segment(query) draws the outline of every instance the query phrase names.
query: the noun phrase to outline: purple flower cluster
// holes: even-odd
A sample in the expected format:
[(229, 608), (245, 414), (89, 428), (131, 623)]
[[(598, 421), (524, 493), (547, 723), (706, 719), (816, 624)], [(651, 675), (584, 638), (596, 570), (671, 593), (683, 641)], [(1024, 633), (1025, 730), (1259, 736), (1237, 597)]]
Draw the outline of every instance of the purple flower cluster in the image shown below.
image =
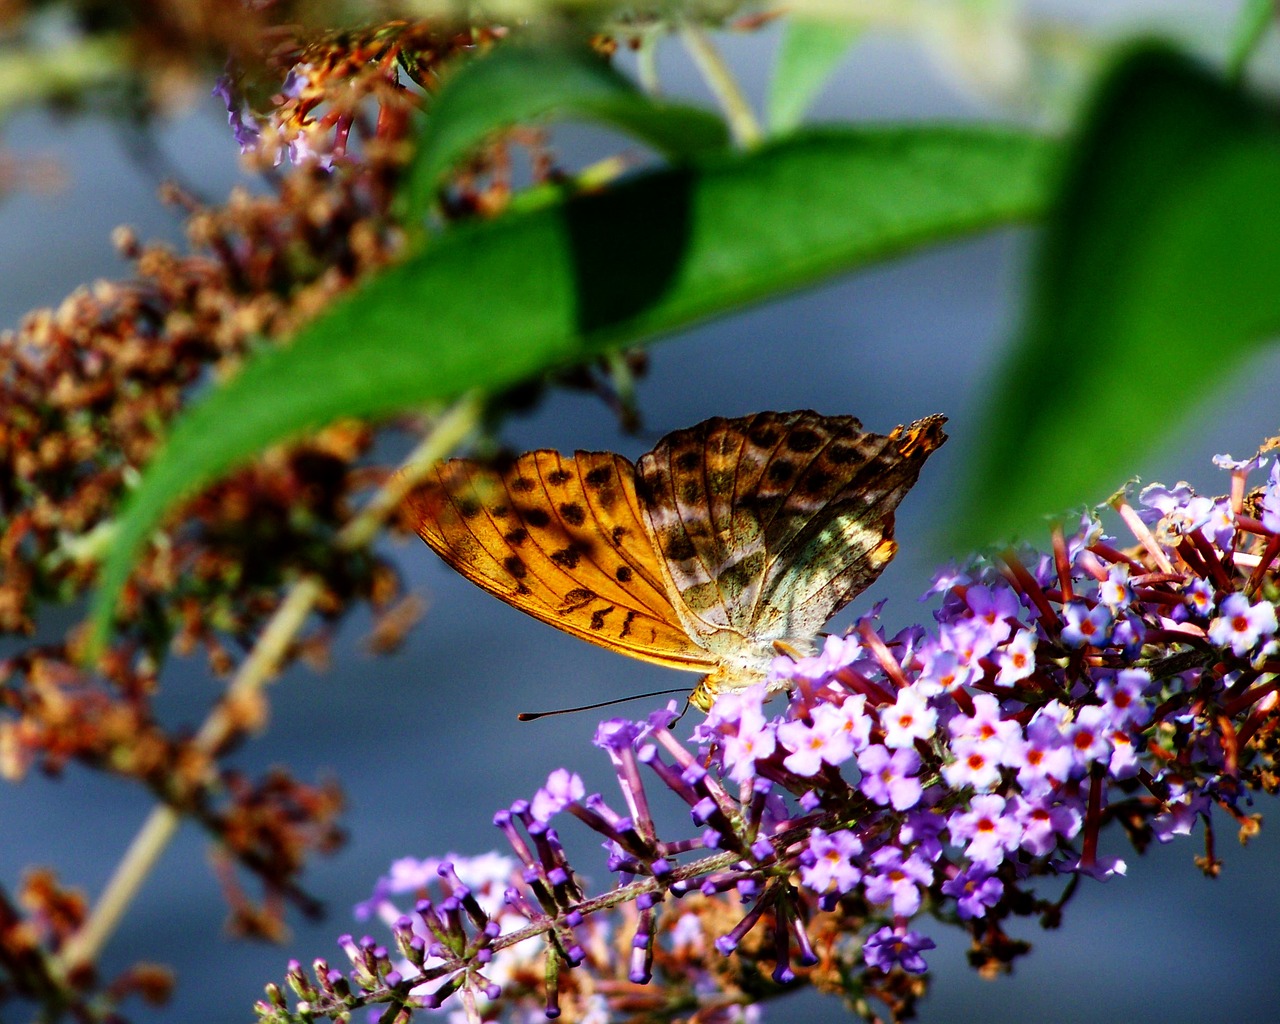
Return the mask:
[[(1125, 873), (1124, 860), (1101, 850), (1105, 824), (1121, 822), (1137, 846), (1187, 833), (1217, 807), (1248, 828), (1238, 802), (1275, 776), (1279, 658), (1272, 564), (1280, 552), (1280, 476), (1274, 468), (1266, 488), (1246, 497), (1244, 479), (1259, 463), (1223, 462), (1232, 475), (1232, 498), (1212, 502), (1187, 488), (1147, 487), (1134, 508), (1123, 496), (1112, 505), (1135, 538), (1124, 550), (1088, 515), (1072, 537), (1055, 530), (1050, 553), (1011, 552), (939, 575), (929, 594), (941, 597), (933, 628), (913, 626), (890, 636), (878, 625), (878, 608), (809, 658), (778, 657), (772, 672), (792, 689), (788, 704), (769, 716), (764, 687), (722, 695), (686, 746), (673, 734), (674, 706), (638, 722), (608, 720), (595, 736), (616, 771), (622, 803), (587, 793), (578, 775), (559, 769), (538, 793), (495, 818), (516, 855), (519, 883), (454, 934), (432, 922), (453, 920), (433, 904), (396, 924), (396, 930), (437, 937), (427, 951), (449, 970), (434, 975), (430, 958), (399, 966), (364, 998), (412, 1007), (423, 983), (448, 974), (453, 991), (469, 988), (470, 1019), (492, 1019), (522, 1004), (509, 989), (477, 1011), (494, 987), (478, 954), (541, 935), (547, 1013), (559, 1013), (558, 995), (599, 937), (587, 919), (604, 910), (627, 907), (625, 982), (640, 986), (660, 972), (665, 986), (686, 982), (701, 1006), (730, 988), (712, 955), (767, 966), (776, 986), (855, 978), (857, 991), (878, 995), (895, 1019), (910, 1012), (902, 980), (927, 969), (923, 954), (935, 944), (917, 928), (923, 911), (967, 929), (989, 965), (1005, 966), (1021, 949), (1004, 935), (1003, 923), (1016, 915), (1057, 916), (1074, 885), (1056, 902), (1039, 894), (1036, 882), (1063, 876), (1111, 877)], [(568, 815), (601, 835), (617, 885), (602, 897), (585, 898), (554, 827)], [(668, 789), (688, 805), (694, 832), (675, 839), (661, 839), (646, 787)], [(578, 989), (609, 1001), (620, 989), (598, 982)]]

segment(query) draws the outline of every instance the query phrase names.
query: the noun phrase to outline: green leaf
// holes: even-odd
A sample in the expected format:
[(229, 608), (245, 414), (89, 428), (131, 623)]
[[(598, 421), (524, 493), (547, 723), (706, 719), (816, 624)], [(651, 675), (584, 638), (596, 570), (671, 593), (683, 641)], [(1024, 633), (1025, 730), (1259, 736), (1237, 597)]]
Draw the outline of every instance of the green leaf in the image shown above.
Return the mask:
[(431, 206), (443, 175), (499, 131), (540, 119), (577, 117), (601, 122), (631, 134), (672, 158), (689, 158), (725, 147), (730, 136), (722, 119), (702, 109), (651, 99), (596, 54), (578, 47), (507, 45), (465, 63), (452, 73), (431, 104), (405, 190), (412, 215), (416, 218)]
[(1232, 79), (1238, 79), (1243, 76), (1249, 61), (1277, 16), (1275, 0), (1246, 0), (1237, 18), (1230, 47), (1227, 66)]
[(263, 448), (343, 416), (380, 417), (479, 388), (492, 392), (556, 368), (580, 362), (620, 344), (631, 344), (933, 242), (1037, 216), (1044, 208), (1056, 145), (1029, 135), (990, 129), (917, 127), (894, 130), (833, 130), (800, 134), (746, 153), (721, 153), (694, 166), (659, 170), (623, 181), (609, 190), (454, 230), (336, 303), (285, 347), (268, 350), (186, 412), (126, 505), (93, 611), (95, 643), (102, 643), (134, 556), (175, 502)]
[(855, 23), (808, 19), (793, 16), (787, 20), (779, 46), (767, 101), (767, 119), (772, 134), (783, 134), (798, 126), (810, 104), (847, 53), (863, 27)]
[(1130, 54), (1103, 84), (1073, 151), (1059, 199), (1044, 236), (1028, 323), (1004, 373), (991, 389), (990, 413), (957, 542), (967, 548), (1031, 528), (1042, 513), (1056, 513), (1069, 505), (1102, 501), (1136, 472), (1169, 429), (1280, 327), (1280, 128), (1272, 112), (1190, 60), (1162, 48), (1144, 48)]

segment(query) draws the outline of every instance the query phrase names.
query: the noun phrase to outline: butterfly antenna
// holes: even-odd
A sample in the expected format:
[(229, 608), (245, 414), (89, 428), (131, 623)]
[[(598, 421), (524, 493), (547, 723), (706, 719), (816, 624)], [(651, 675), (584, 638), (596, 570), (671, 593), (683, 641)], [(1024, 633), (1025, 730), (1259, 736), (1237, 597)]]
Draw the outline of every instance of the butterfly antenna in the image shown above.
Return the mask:
[(542, 712), (522, 712), (517, 715), (518, 720), (522, 722), (528, 722), (551, 716), (597, 709), (635, 700), (678, 693), (688, 693), (688, 687), (675, 688), (613, 699), (597, 703)]

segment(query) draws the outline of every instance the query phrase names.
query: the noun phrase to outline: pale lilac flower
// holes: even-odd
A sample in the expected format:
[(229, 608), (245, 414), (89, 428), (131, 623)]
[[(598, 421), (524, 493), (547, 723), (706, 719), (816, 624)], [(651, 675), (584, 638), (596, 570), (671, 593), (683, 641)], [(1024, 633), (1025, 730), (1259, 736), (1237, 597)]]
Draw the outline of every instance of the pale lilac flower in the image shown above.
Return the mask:
[(936, 730), (937, 714), (928, 704), (927, 700), (911, 686), (900, 690), (893, 705), (881, 707), (879, 711), (881, 723), (886, 735), (884, 744), (892, 749), (913, 746), (916, 739), (930, 739)]
[(1009, 636), (1012, 630), (1007, 620), (1011, 618), (1016, 619), (1021, 611), (1021, 604), (1015, 592), (1007, 586), (972, 586), (966, 592), (965, 599), (975, 618), (982, 623), (994, 646), (1004, 642)]
[(916, 854), (904, 858), (903, 851), (895, 846), (885, 846), (875, 852), (870, 859), (874, 873), (868, 873), (864, 879), (864, 887), (868, 901), (878, 904), (890, 903), (894, 915), (911, 916), (919, 910), (921, 903), (921, 890), (933, 882), (933, 867), (926, 859)]
[(957, 900), (957, 909), (961, 921), (985, 917), (989, 909), (998, 903), (1004, 892), (1004, 883), (985, 868), (975, 865), (941, 885), (941, 892)]
[(1171, 489), (1159, 483), (1150, 485), (1140, 492), (1139, 499), (1146, 511), (1140, 513), (1140, 518), (1149, 525), (1180, 509), (1193, 500), (1194, 492), (1186, 481), (1181, 481)]
[[(800, 720), (785, 721), (777, 726), (776, 733), (778, 744), (785, 750), (790, 751), (783, 763), (787, 769), (801, 776), (813, 776), (821, 770), (824, 761), (831, 764), (840, 764), (840, 754), (845, 761), (851, 754), (850, 744), (837, 723), (832, 721), (829, 716), (816, 717), (812, 725)], [(838, 745), (833, 750), (832, 742)]]
[(1106, 708), (1090, 704), (1078, 710), (1073, 721), (1067, 726), (1066, 733), (1069, 748), (1076, 763), (1085, 767), (1110, 755), (1109, 733), (1114, 730)]
[(1001, 762), (1000, 751), (985, 743), (969, 738), (951, 742), (950, 749), (956, 759), (941, 768), (942, 776), (950, 786), (957, 789), (969, 786), (980, 792), (991, 790), (1001, 781)]
[[(871, 715), (866, 711), (866, 697), (859, 694), (846, 697), (840, 704), (824, 703), (812, 712), (816, 722), (819, 717), (829, 721), (832, 731), (831, 750), (836, 760), (829, 761), (834, 765), (842, 763), (868, 745), (873, 721)], [(842, 733), (849, 753), (842, 753), (845, 748), (838, 746), (836, 736)]]
[(1175, 836), (1191, 834), (1198, 818), (1209, 811), (1210, 801), (1206, 795), (1189, 791), (1179, 782), (1173, 781), (1169, 783), (1170, 797), (1165, 801), (1165, 810), (1152, 820), (1153, 834), (1160, 843), (1169, 843)]
[(1006, 800), (997, 794), (975, 795), (969, 810), (957, 809), (948, 819), (948, 829), (954, 843), (968, 843), (964, 848), (965, 855), (974, 862), (994, 870), (1004, 860), (1006, 853), (1017, 848), (1020, 842), (1022, 829), (1015, 817), (1007, 811)]
[(1000, 669), (994, 681), (995, 685), (1002, 687), (1010, 687), (1033, 674), (1035, 670), (1035, 654), (1037, 639), (1035, 632), (1030, 629), (1024, 629), (1017, 632), (1005, 648), (998, 653), (997, 659)]
[(863, 775), (858, 787), (868, 798), (881, 805), (891, 805), (896, 811), (904, 811), (914, 806), (919, 802), (922, 792), (921, 784), (915, 776), (920, 767), (920, 758), (914, 748), (903, 748), (890, 752), (885, 746), (871, 745), (858, 755), (857, 764)]
[(1268, 460), (1265, 456), (1256, 455), (1246, 460), (1235, 460), (1228, 454), (1219, 454), (1212, 457), (1212, 462), (1216, 467), (1231, 471), (1247, 474), (1258, 470), (1264, 467)]
[(972, 576), (968, 573), (960, 569), (953, 563), (949, 563), (933, 574), (931, 586), (919, 600), (924, 601), (934, 594), (945, 594), (954, 591), (956, 587), (971, 584)]
[(1141, 766), (1139, 759), (1140, 750), (1131, 733), (1124, 729), (1119, 729), (1112, 732), (1108, 737), (1111, 747), (1111, 754), (1108, 763), (1108, 775), (1117, 780), (1129, 779), (1137, 775)]
[(723, 694), (718, 697), (707, 717), (706, 727), (719, 732), (722, 749), (722, 761), (729, 770), (729, 776), (736, 782), (744, 782), (756, 776), (756, 761), (766, 759), (773, 753), (776, 745), (773, 722), (765, 719), (762, 707), (766, 695), (765, 686), (759, 685), (740, 692)]
[(1224, 501), (1218, 501), (1211, 505), (1199, 527), (1212, 539), (1214, 544), (1222, 551), (1228, 551), (1232, 548), (1236, 530), (1235, 516), (1229, 504)]
[(1021, 796), (1013, 797), (1013, 814), (1022, 828), (1021, 847), (1036, 856), (1048, 855), (1057, 845), (1059, 838), (1069, 841), (1077, 835), (1083, 823), (1083, 810), (1073, 802), (1068, 802), (1045, 794), (1030, 800)]
[(1280, 458), (1272, 466), (1262, 499), (1263, 516), (1261, 521), (1264, 527), (1274, 533), (1280, 533)]
[(1068, 779), (1072, 771), (1073, 758), (1064, 733), (1064, 717), (1067, 710), (1055, 700), (1038, 711), (1026, 728), (1020, 742), (1010, 745), (1006, 753), (1009, 766), (1016, 770), (1018, 783), (1024, 793), (1031, 794), (1040, 792)]
[(1244, 594), (1232, 593), (1225, 598), (1220, 607), (1220, 616), (1212, 620), (1208, 628), (1208, 635), (1211, 641), (1221, 647), (1229, 647), (1236, 656), (1245, 656), (1265, 638), (1269, 640), (1275, 635), (1277, 628), (1277, 619), (1274, 605), (1264, 600), (1252, 605)]
[(853, 859), (862, 853), (863, 846), (859, 838), (848, 829), (827, 833), (820, 828), (814, 828), (808, 841), (806, 854), (802, 856), (801, 882), (816, 894), (823, 895), (829, 892), (848, 893), (858, 884), (862, 876), (860, 869), (853, 864)]
[(1097, 693), (1102, 697), (1110, 719), (1117, 727), (1131, 726), (1140, 727), (1147, 725), (1152, 713), (1152, 707), (1145, 697), (1146, 690), (1153, 684), (1149, 673), (1146, 669), (1128, 669), (1118, 672), (1113, 678), (1101, 680), (1097, 685)]
[(1089, 644), (1099, 646), (1106, 643), (1113, 618), (1111, 610), (1101, 603), (1090, 609), (1084, 601), (1071, 601), (1064, 606), (1063, 613), (1065, 625), (1062, 631), (1062, 640), (1068, 647), (1079, 647)]
[[(998, 643), (992, 631), (982, 619), (969, 618), (955, 623), (941, 633), (940, 640), (944, 648), (955, 652), (958, 666), (966, 667), (976, 674), (982, 672), (978, 662), (994, 650)], [(1009, 633), (1006, 625), (1005, 636)]]
[(937, 861), (942, 855), (944, 851), (939, 837), (946, 827), (946, 820), (935, 810), (917, 808), (907, 813), (898, 832), (898, 843), (904, 848), (911, 848), (930, 861)]
[(561, 768), (553, 771), (549, 776), (546, 785), (537, 791), (531, 802), (531, 814), (536, 821), (545, 823), (571, 803), (581, 800), (585, 792), (584, 784), (580, 776)]
[[(1187, 603), (1186, 607), (1194, 614), (1202, 618), (1211, 615), (1215, 606), (1215, 594), (1213, 588), (1207, 581), (1196, 578), (1185, 589), (1183, 593)], [(1276, 464), (1280, 468), (1280, 461)]]
[(975, 671), (972, 665), (963, 663), (955, 650), (943, 647), (937, 643), (926, 646), (920, 653), (922, 668), (919, 676), (913, 684), (913, 688), (919, 691), (922, 696), (929, 697), (938, 695), (968, 684), (974, 679)]
[(984, 746), (990, 746), (998, 759), (1006, 744), (1021, 736), (1021, 728), (1016, 721), (1002, 719), (1002, 705), (994, 695), (987, 693), (980, 693), (973, 696), (972, 701), (974, 712), (972, 716), (958, 714), (951, 718), (947, 727), (953, 741), (968, 741)]
[(1129, 581), (1130, 571), (1127, 565), (1120, 564), (1111, 566), (1104, 581), (1099, 582), (1097, 599), (1114, 613), (1128, 607), (1133, 597), (1133, 590)]

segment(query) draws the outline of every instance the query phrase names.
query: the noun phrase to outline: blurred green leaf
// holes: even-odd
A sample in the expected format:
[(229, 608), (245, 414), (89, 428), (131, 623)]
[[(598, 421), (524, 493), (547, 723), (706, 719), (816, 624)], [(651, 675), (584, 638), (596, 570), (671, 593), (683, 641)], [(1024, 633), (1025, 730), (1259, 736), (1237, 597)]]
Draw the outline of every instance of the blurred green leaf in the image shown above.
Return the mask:
[(542, 119), (577, 118), (598, 121), (624, 131), (672, 158), (691, 157), (725, 147), (729, 138), (726, 126), (718, 116), (697, 108), (651, 99), (596, 54), (579, 47), (507, 45), (464, 63), (451, 74), (432, 101), (405, 189), (412, 217), (418, 218), (432, 205), (443, 175), (500, 130)]
[(1243, 76), (1249, 61), (1277, 16), (1275, 0), (1245, 0), (1235, 24), (1228, 57), (1228, 72), (1234, 80)]
[(341, 416), (379, 417), (479, 388), (494, 391), (625, 344), (632, 344), (914, 248), (1042, 214), (1058, 146), (1035, 136), (982, 128), (808, 131), (745, 153), (722, 153), (691, 166), (640, 174), (604, 192), (575, 196), (558, 204), (456, 229), (340, 300), (285, 347), (268, 350), (186, 412), (126, 505), (93, 611), (95, 643), (105, 640), (115, 602), (138, 549), (177, 500), (266, 447)]
[(782, 134), (798, 126), (810, 104), (847, 53), (862, 29), (860, 25), (849, 21), (816, 20), (793, 16), (786, 21), (778, 49), (766, 104), (768, 125), (772, 134)]
[(1189, 59), (1159, 47), (1133, 51), (1104, 82), (1069, 159), (1062, 189), (1043, 239), (1028, 321), (1004, 373), (992, 384), (989, 416), (956, 544), (967, 549), (1026, 530), (1044, 513), (1056, 513), (1073, 503), (1100, 502), (1143, 467), (1144, 458), (1184, 415), (1280, 327), (1280, 125), (1271, 111)]

